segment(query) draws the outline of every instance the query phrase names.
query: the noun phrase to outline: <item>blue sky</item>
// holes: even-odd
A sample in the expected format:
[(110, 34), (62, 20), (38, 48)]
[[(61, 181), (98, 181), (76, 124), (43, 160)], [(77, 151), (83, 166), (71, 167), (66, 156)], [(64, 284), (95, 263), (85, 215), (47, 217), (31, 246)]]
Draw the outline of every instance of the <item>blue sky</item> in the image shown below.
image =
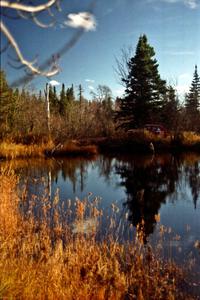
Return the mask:
[[(123, 47), (133, 47), (133, 54), (140, 35), (145, 33), (150, 44), (154, 47), (159, 65), (159, 70), (162, 78), (167, 80), (170, 84), (175, 85), (180, 93), (187, 91), (192, 79), (195, 64), (197, 64), (200, 74), (200, 0), (97, 0), (92, 14), (88, 15), (84, 12), (91, 12), (89, 8), (90, 0), (61, 1), (62, 12), (56, 14), (57, 24), (52, 28), (45, 29), (37, 26), (30, 20), (23, 19), (19, 20), (14, 20), (3, 17), (3, 20), (15, 38), (25, 58), (32, 61), (38, 55), (38, 62), (41, 63), (47, 58), (54, 53), (79, 30), (84, 28), (84, 33), (75, 45), (59, 59), (60, 73), (51, 78), (69, 86), (73, 83), (75, 87), (82, 83), (85, 96), (89, 98), (91, 90), (95, 89), (100, 84), (104, 84), (110, 87), (115, 97), (123, 92), (123, 87), (119, 84), (119, 80), (114, 70), (116, 66), (115, 57), (119, 57)], [(6, 70), (8, 81), (11, 82), (24, 74), (23, 70), (12, 69), (9, 64), (9, 56), (16, 57), (14, 52), (11, 48), (2, 54), (0, 67)], [(43, 89), (47, 80), (43, 77), (38, 77), (31, 82), (30, 87), (35, 90)], [(49, 18), (46, 14), (42, 13), (40, 17), (41, 21), (47, 22)], [(5, 44), (5, 37), (1, 33), (2, 44)], [(82, 22), (86, 16), (87, 20)]]

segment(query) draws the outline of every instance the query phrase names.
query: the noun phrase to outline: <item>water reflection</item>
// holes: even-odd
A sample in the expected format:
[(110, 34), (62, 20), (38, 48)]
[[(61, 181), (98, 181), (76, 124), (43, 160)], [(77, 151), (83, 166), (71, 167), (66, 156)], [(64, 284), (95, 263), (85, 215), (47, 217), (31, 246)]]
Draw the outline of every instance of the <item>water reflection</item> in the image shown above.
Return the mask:
[(153, 233), (156, 222), (155, 216), (158, 214), (162, 203), (165, 203), (167, 197), (175, 192), (177, 183), (179, 178), (180, 168), (180, 161), (172, 156), (166, 155), (168, 156), (156, 157), (152, 156), (150, 157), (146, 157), (141, 160), (140, 157), (132, 159), (130, 158), (125, 158), (117, 162), (116, 167), (116, 171), (120, 176), (122, 180), (120, 184), (126, 188), (127, 200), (125, 203), (129, 209), (129, 221), (135, 226), (143, 223), (143, 231), (146, 238), (149, 234)]
[(185, 171), (186, 175), (188, 178), (189, 184), (190, 186), (193, 199), (193, 201), (195, 209), (197, 208), (197, 203), (200, 192), (200, 167), (198, 162), (197, 161), (192, 165), (186, 165), (185, 167)]
[[(198, 205), (200, 190), (200, 156), (193, 154), (188, 154), (176, 157), (172, 155), (166, 154), (167, 155), (145, 156), (126, 156), (110, 157), (100, 156), (95, 159), (76, 158), (51, 160), (25, 160), (11, 161), (9, 164), (20, 176), (21, 191), (25, 186), (27, 200), (33, 195), (42, 195), (50, 199), (53, 198), (59, 187), (61, 201), (65, 201), (68, 199), (75, 199), (76, 196), (82, 198), (90, 192), (94, 195), (102, 197), (102, 208), (109, 207), (114, 200), (119, 205), (124, 206), (129, 212), (129, 220), (135, 227), (144, 220), (144, 231), (146, 238), (155, 231), (156, 220), (155, 216), (159, 213), (161, 208), (169, 201), (175, 203), (178, 198), (177, 193), (188, 194), (188, 199), (192, 196), (194, 209), (198, 210)], [(28, 211), (29, 208), (28, 201), (23, 208)], [(2, 162), (1, 166), (9, 163)]]

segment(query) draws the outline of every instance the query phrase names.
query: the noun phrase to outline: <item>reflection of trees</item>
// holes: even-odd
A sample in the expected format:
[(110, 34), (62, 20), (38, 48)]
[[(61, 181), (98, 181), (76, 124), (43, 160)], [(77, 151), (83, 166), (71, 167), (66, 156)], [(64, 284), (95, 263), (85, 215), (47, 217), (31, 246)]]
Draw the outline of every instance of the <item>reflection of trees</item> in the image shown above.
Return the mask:
[[(77, 185), (79, 182), (81, 191), (85, 190), (84, 189), (84, 184), (87, 177), (87, 172), (88, 166), (91, 162), (91, 159), (79, 158), (72, 158), (68, 159), (62, 159), (54, 160), (56, 159), (47, 160), (43, 159), (31, 160), (18, 160), (12, 162), (12, 167), (15, 171), (15, 173), (19, 175), (20, 179), (21, 186), (26, 185), (27, 192), (27, 196), (34, 194), (38, 195), (39, 194), (45, 194), (49, 195), (49, 181), (57, 183), (60, 175), (61, 175), (64, 181), (68, 180), (72, 183), (74, 194), (76, 191)], [(48, 179), (51, 177), (51, 180)]]
[(185, 168), (185, 171), (188, 177), (189, 185), (190, 186), (193, 199), (195, 210), (197, 206), (197, 203), (200, 192), (200, 167), (198, 161), (195, 162), (195, 163), (191, 165), (187, 165)]
[(155, 216), (158, 212), (162, 203), (165, 203), (166, 197), (175, 191), (176, 185), (179, 175), (179, 170), (177, 160), (170, 156), (150, 157), (144, 158), (141, 161), (137, 158), (130, 160), (123, 159), (116, 167), (117, 174), (121, 175), (121, 185), (126, 188), (127, 198), (126, 204), (130, 210), (129, 215), (129, 219), (134, 226), (136, 226), (144, 221), (144, 225), (143, 229), (145, 237), (152, 233), (153, 233), (154, 227), (156, 223)]
[(106, 182), (108, 182), (110, 181), (113, 170), (113, 161), (114, 161), (113, 157), (105, 156), (100, 156), (97, 162), (96, 163), (98, 167), (99, 175), (101, 177), (103, 176), (105, 178)]

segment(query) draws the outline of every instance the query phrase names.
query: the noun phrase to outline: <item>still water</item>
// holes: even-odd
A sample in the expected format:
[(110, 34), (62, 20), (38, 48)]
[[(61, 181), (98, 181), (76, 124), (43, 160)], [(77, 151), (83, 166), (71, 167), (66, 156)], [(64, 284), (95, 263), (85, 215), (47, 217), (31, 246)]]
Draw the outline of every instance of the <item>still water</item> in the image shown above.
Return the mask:
[[(145, 242), (152, 241), (156, 243), (159, 230), (161, 224), (169, 228), (170, 250), (170, 255), (183, 261), (185, 256), (193, 253), (200, 262), (200, 255), (199, 250), (194, 247), (196, 241), (200, 239), (200, 155), (189, 153), (177, 156), (168, 154), (164, 155), (146, 156), (133, 155), (112, 157), (104, 156), (98, 156), (93, 159), (77, 158), (71, 158), (47, 160), (13, 161), (13, 166), (20, 177), (20, 187), (26, 186), (26, 193), (29, 195), (35, 194), (36, 195), (44, 193), (44, 189), (48, 190), (49, 196), (53, 199), (54, 195), (59, 192), (60, 201), (64, 203), (70, 198), (73, 202), (76, 196), (82, 199), (90, 193), (90, 197), (100, 196), (100, 207), (104, 210), (109, 212), (112, 202), (119, 208), (118, 219), (126, 217), (134, 229), (143, 219), (145, 238)], [(164, 243), (169, 241), (165, 238)]]

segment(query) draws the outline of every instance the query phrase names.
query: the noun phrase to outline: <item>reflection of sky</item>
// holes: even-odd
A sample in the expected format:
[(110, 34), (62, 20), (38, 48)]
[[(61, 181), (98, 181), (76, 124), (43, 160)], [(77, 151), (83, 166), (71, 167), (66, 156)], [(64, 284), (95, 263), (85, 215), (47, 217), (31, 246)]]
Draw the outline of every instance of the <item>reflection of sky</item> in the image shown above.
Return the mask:
[[(66, 160), (63, 165), (59, 165), (57, 161), (52, 161), (51, 167), (45, 164), (34, 168), (28, 167), (28, 171), (24, 167), (24, 179), (28, 178), (34, 182), (30, 183), (28, 188), (29, 194), (43, 194), (44, 188), (47, 187), (48, 172), (52, 169), (52, 179), (56, 174), (57, 180), (52, 181), (52, 198), (58, 187), (61, 202), (71, 198), (72, 202), (76, 197), (82, 199), (87, 196), (91, 191), (92, 195), (91, 200), (96, 196), (101, 197), (100, 207), (106, 210), (106, 216), (111, 210), (111, 203), (115, 202), (121, 210), (117, 217), (123, 222), (122, 214), (126, 213), (128, 209), (126, 205), (122, 207), (122, 203), (126, 202), (127, 196), (125, 186), (119, 185), (122, 181), (120, 175), (116, 174), (115, 163), (128, 166), (128, 161), (123, 162), (116, 159), (107, 160), (100, 157), (97, 160), (88, 162), (80, 161)], [(185, 173), (185, 169), (182, 165), (179, 170), (179, 179), (176, 183), (176, 187), (174, 192), (166, 197), (165, 203), (162, 203), (159, 211), (162, 225), (172, 228), (172, 234), (164, 239), (168, 250), (170, 240), (173, 256), (174, 257), (184, 258), (190, 251), (194, 251), (194, 244), (196, 240), (200, 240), (200, 195), (198, 195), (196, 210), (194, 206), (193, 198), (189, 184), (189, 173)], [(157, 235), (158, 225), (153, 235), (150, 238), (157, 241)], [(176, 233), (181, 236), (180, 241), (172, 240)], [(160, 185), (159, 190), (166, 190), (168, 188), (164, 185)], [(64, 180), (63, 174), (71, 174), (71, 180), (67, 175)], [(73, 165), (72, 172), (70, 172), (70, 161)], [(179, 247), (183, 248), (181, 253), (177, 252)], [(123, 238), (127, 238), (123, 230)], [(81, 177), (81, 165), (83, 170)], [(127, 237), (130, 236), (127, 229)], [(34, 178), (38, 179), (36, 182)], [(41, 179), (43, 177), (43, 183)], [(73, 178), (75, 182), (73, 184)], [(134, 179), (132, 184), (134, 185)], [(142, 162), (140, 162), (142, 167)]]
[(182, 177), (177, 186), (177, 190), (174, 194), (167, 198), (166, 205), (161, 206), (160, 212), (161, 216), (161, 221), (164, 225), (169, 226), (176, 229), (179, 234), (183, 233), (183, 232), (188, 224), (198, 233), (199, 239), (200, 237), (200, 195), (198, 198), (197, 203), (197, 207), (195, 210), (194, 206), (193, 199), (190, 188), (184, 177)]
[(84, 179), (84, 188), (85, 189), (81, 190), (81, 176), (79, 172), (77, 172), (77, 177), (75, 187), (75, 191), (73, 188), (73, 184), (68, 177), (65, 181), (62, 176), (62, 172), (59, 172), (58, 179), (57, 183), (53, 183), (52, 189), (53, 195), (58, 187), (60, 191), (60, 196), (61, 200), (72, 199), (72, 201), (76, 197), (82, 199), (87, 196), (91, 192), (94, 196), (98, 196), (102, 198), (102, 204), (104, 208), (108, 207), (113, 202), (120, 202), (126, 198), (125, 189), (118, 185), (120, 181), (120, 176), (115, 174), (113, 170), (109, 175), (109, 180), (104, 176), (99, 174), (98, 164), (97, 166), (92, 163), (87, 167), (86, 174), (83, 175)]
[[(79, 170), (76, 171), (76, 180), (75, 187), (73, 187), (73, 183), (67, 177), (64, 181), (61, 170), (58, 174), (58, 180), (52, 184), (52, 196), (59, 187), (61, 200), (72, 199), (72, 201), (76, 197), (82, 199), (87, 196), (90, 191), (94, 196), (98, 196), (102, 198), (102, 207), (105, 208), (109, 207), (112, 202), (118, 202), (120, 207), (122, 203), (126, 201), (126, 193), (125, 188), (120, 186), (120, 176), (115, 173), (115, 169), (114, 167), (116, 160), (112, 160), (111, 172), (106, 176), (100, 173), (99, 162), (92, 162), (88, 164), (83, 175), (83, 191), (81, 188), (81, 176)], [(176, 233), (186, 237), (186, 226), (190, 225), (191, 228), (187, 238), (189, 244), (193, 243), (196, 239), (200, 239), (200, 196), (197, 201), (197, 207), (195, 210), (192, 196), (188, 181), (183, 168), (181, 168), (181, 172), (177, 186), (176, 192), (166, 197), (166, 203), (161, 205), (161, 208), (159, 212), (161, 216), (161, 223), (167, 227), (171, 227)]]
[[(189, 186), (185, 179), (187, 179), (183, 176), (181, 176), (181, 179), (178, 183), (178, 188), (175, 194), (170, 197), (167, 197), (166, 204), (161, 206), (160, 213), (161, 218), (160, 221), (164, 226), (168, 228), (172, 228), (172, 234), (168, 236), (165, 241), (165, 247), (169, 249), (167, 255), (169, 254), (178, 260), (182, 261), (188, 257), (190, 253), (196, 253), (196, 258), (199, 262), (196, 264), (195, 271), (197, 271), (198, 266), (198, 272), (200, 272), (200, 257), (197, 250), (196, 251), (194, 247), (195, 241), (200, 240), (200, 194), (197, 201), (197, 206), (195, 210), (194, 206), (193, 199), (191, 191)], [(180, 236), (180, 240), (173, 240), (176, 234)], [(178, 249), (181, 249), (180, 253)]]
[[(196, 210), (194, 204), (190, 186), (189, 185), (188, 178), (184, 171), (184, 168), (180, 168), (179, 180), (176, 185), (176, 189), (174, 193), (166, 197), (166, 203), (161, 205), (160, 211), (161, 221), (160, 223), (169, 228), (170, 226), (172, 229), (172, 233), (165, 240), (164, 244), (166, 249), (171, 249), (170, 252), (173, 257), (181, 261), (192, 251), (194, 254), (194, 245), (195, 241), (200, 239), (200, 196), (198, 197)], [(53, 183), (53, 194), (59, 186), (61, 200), (65, 200), (69, 198), (74, 199), (78, 196), (81, 200), (91, 192), (92, 192), (93, 196), (99, 196), (102, 198), (100, 206), (105, 209), (109, 208), (112, 202), (118, 202), (118, 207), (122, 209), (122, 205), (126, 200), (127, 195), (126, 194), (125, 187), (120, 186), (121, 181), (120, 176), (115, 173), (115, 167), (116, 160), (112, 160), (111, 171), (107, 176), (101, 174), (98, 159), (97, 162), (93, 162), (87, 165), (83, 176), (84, 178), (84, 187), (81, 192), (81, 176), (79, 171), (77, 170), (76, 190), (73, 190), (73, 186), (68, 177), (65, 181), (62, 176), (62, 172), (59, 172), (57, 184)], [(176, 234), (180, 235), (180, 241), (173, 240), (173, 238)], [(157, 231), (156, 229), (152, 238), (157, 240)], [(159, 188), (165, 190), (164, 185)], [(124, 237), (126, 240), (126, 235), (124, 232)], [(181, 247), (181, 252), (178, 251)], [(169, 251), (167, 250), (167, 256)]]

